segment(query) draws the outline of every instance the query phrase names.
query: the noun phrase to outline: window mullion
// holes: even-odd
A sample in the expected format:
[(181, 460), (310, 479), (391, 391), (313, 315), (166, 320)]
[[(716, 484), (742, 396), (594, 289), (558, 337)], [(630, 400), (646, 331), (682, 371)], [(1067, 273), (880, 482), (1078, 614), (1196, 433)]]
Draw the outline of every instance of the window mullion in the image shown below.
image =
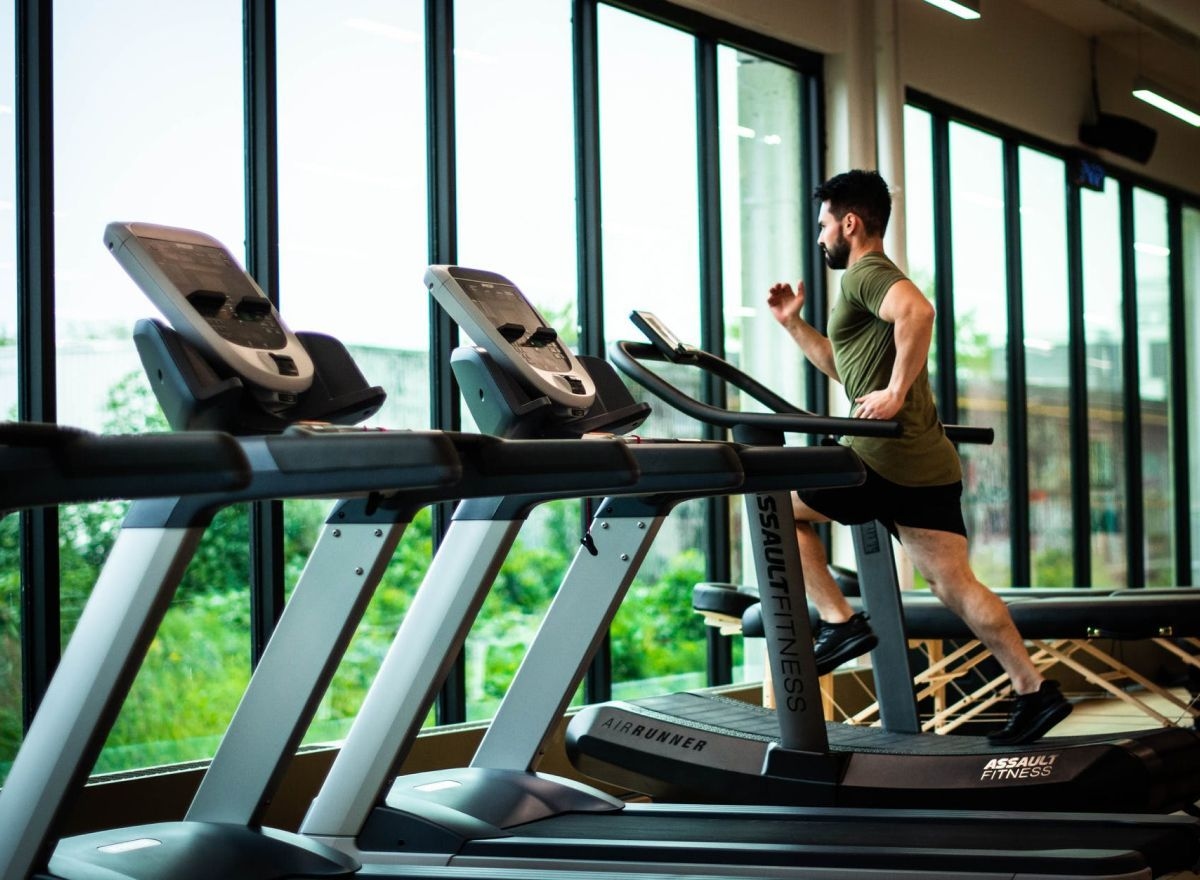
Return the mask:
[(1124, 336), (1122, 364), (1125, 405), (1123, 415), (1126, 469), (1126, 521), (1127, 587), (1144, 587), (1146, 582), (1144, 536), (1144, 488), (1142, 476), (1142, 451), (1143, 447), (1138, 352), (1138, 319), (1133, 187), (1127, 182), (1121, 182), (1119, 197), (1120, 210), (1121, 302)]
[(1168, 244), (1170, 251), (1168, 271), (1170, 328), (1170, 368), (1171, 410), (1169, 417), (1171, 436), (1174, 499), (1175, 583), (1181, 586), (1192, 586), (1192, 552), (1190, 507), (1190, 458), (1188, 428), (1189, 420), (1188, 405), (1186, 309), (1184, 299), (1183, 223), (1181, 202), (1177, 199), (1170, 199), (1168, 218)]
[[(245, 0), (243, 12), (245, 101), (247, 269), (272, 302), (279, 306), (279, 249), (277, 145), (276, 19), (274, 0)], [(281, 500), (251, 503), (249, 511), (250, 561), (251, 659), (256, 665), (284, 608), (285, 597), (283, 534), (284, 509)]]
[(1084, 304), (1082, 223), (1082, 194), (1078, 184), (1071, 182), (1068, 186), (1067, 208), (1069, 303), (1069, 379), (1070, 395), (1069, 416), (1071, 443), (1073, 564), (1075, 586), (1083, 588), (1090, 587), (1092, 578), (1091, 557), (1090, 458), (1088, 424), (1088, 401)]
[[(29, 0), (16, 0), (16, 47), (17, 287), (18, 419), (51, 422), (57, 421), (54, 244), (54, 169), (52, 4)], [(56, 508), (42, 508), (21, 513), (21, 626), (23, 719), (27, 728), (53, 674), (60, 652), (60, 578), (58, 544), (59, 518)]]
[(1012, 584), (1022, 586), (1031, 585), (1027, 404), (1024, 314), (1023, 254), (1021, 236), (1019, 147), (1007, 139), (1004, 143), (1004, 160), (1005, 223), (1008, 312), (1008, 394), (1009, 490)]

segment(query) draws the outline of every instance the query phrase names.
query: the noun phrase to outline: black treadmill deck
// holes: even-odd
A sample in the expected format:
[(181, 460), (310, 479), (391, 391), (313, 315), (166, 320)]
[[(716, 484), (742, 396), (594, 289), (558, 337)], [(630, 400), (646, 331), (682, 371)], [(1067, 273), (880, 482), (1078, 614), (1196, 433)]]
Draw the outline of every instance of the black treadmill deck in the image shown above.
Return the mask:
[(747, 847), (760, 867), (861, 869), (963, 876), (964, 865), (984, 866), (963, 859), (968, 852), (986, 858), (986, 872), (1081, 878), (1131, 876), (1148, 867), (1151, 877), (1194, 866), (1200, 858), (1200, 841), (1194, 821), (1176, 817), (1141, 820), (1115, 816), (1101, 818), (1031, 814), (1025, 817), (997, 813), (948, 815), (941, 811), (896, 812), (879, 810), (834, 811), (798, 808), (725, 808), (713, 814), (712, 808), (657, 804), (629, 806), (618, 814), (567, 813), (506, 829), (513, 836), (471, 841), (460, 853), (467, 857), (588, 859), (602, 862), (613, 859), (644, 864), (671, 863), (677, 868), (696, 863), (718, 872), (725, 861), (742, 869)]
[(1161, 728), (1101, 736), (1050, 737), (1024, 747), (992, 746), (985, 737), (896, 733), (873, 727), (828, 723), (829, 755), (815, 754), (792, 766), (804, 768), (825, 763), (827, 782), (805, 769), (788, 771), (790, 753), (777, 749), (778, 727), (774, 711), (720, 696), (678, 692), (627, 703), (616, 702), (583, 709), (568, 728), (568, 748), (575, 765), (590, 775), (657, 796), (678, 799), (717, 799), (730, 803), (774, 803), (980, 809), (1022, 809), (1139, 812), (1168, 812), (1191, 806), (1200, 796), (1200, 737), (1191, 729)]

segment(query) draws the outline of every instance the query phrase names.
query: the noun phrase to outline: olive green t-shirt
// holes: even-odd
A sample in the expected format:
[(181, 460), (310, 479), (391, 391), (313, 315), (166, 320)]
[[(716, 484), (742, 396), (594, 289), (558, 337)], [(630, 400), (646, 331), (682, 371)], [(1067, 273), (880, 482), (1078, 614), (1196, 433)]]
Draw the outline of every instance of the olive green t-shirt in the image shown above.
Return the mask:
[[(868, 392), (885, 388), (890, 380), (895, 358), (894, 325), (879, 317), (880, 307), (891, 286), (907, 277), (881, 252), (865, 254), (843, 273), (840, 296), (830, 315), (828, 329), (837, 371), (851, 403)], [(956, 449), (946, 437), (934, 403), (927, 367), (923, 367), (908, 392), (896, 419), (902, 423), (903, 431), (899, 438), (848, 438), (847, 442), (871, 468), (887, 479), (905, 486), (945, 485), (961, 480), (961, 466)]]

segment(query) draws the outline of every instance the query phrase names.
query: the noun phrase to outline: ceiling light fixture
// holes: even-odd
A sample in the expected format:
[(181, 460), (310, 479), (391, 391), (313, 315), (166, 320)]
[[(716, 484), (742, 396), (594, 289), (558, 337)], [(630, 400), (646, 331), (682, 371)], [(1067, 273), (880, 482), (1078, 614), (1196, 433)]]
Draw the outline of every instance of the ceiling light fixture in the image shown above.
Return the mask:
[(981, 18), (980, 5), (980, 0), (926, 0), (926, 2), (967, 21)]
[(1200, 112), (1188, 106), (1185, 100), (1159, 85), (1143, 77), (1138, 77), (1135, 81), (1132, 94), (1141, 100), (1195, 127), (1200, 127)]

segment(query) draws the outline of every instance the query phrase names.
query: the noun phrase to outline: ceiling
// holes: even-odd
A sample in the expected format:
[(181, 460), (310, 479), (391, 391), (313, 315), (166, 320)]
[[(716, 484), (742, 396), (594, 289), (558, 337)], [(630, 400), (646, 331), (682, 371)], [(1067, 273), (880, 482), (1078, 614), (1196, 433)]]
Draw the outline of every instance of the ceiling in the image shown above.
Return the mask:
[(1104, 49), (1115, 50), (1137, 61), (1140, 68), (1168, 79), (1175, 85), (1194, 94), (1200, 94), (1200, 0), (1021, 0), (1029, 7), (1083, 34), (1096, 37)]

